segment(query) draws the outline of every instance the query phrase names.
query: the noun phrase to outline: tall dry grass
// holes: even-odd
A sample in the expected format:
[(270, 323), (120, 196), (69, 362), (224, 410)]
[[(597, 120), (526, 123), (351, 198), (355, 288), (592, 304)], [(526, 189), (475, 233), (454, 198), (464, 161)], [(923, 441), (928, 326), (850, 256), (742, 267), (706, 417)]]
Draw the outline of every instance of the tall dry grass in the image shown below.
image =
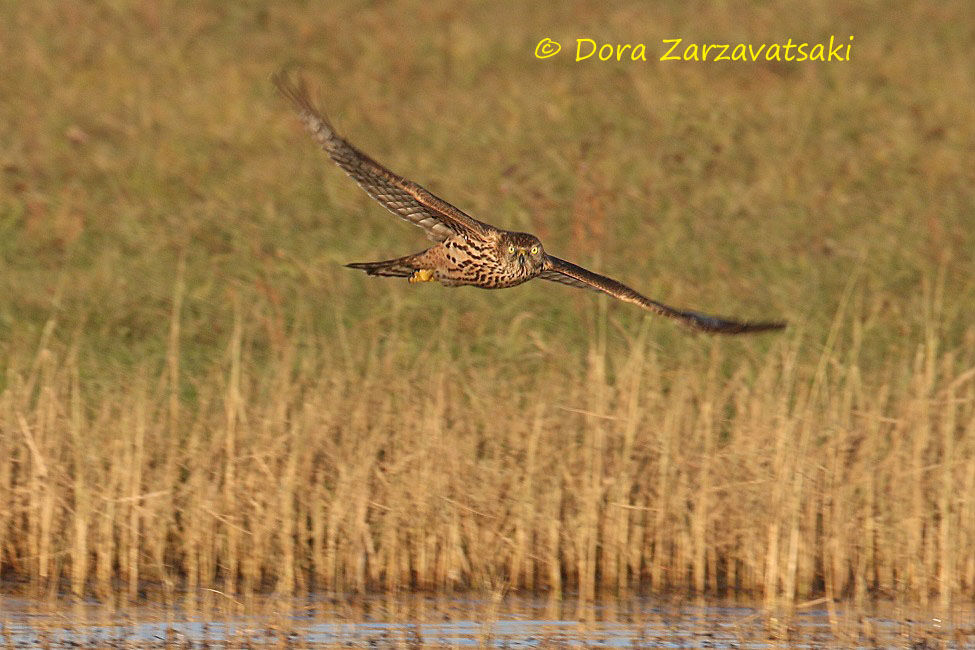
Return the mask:
[[(650, 344), (646, 326), (618, 352), (607, 351), (605, 328), (578, 362), (554, 352), (535, 374), (509, 372), (505, 363), (485, 367), (438, 343), (424, 357), (409, 356), (395, 332), (367, 331), (335, 341), (309, 341), (296, 331), (281, 337), (265, 365), (252, 363), (252, 342), (262, 321), (260, 309), (235, 301), (223, 361), (204, 377), (180, 378), (180, 311), (184, 280), (176, 277), (167, 363), (93, 397), (80, 380), (77, 350), (50, 344), (58, 323), (50, 319), (33, 354), (10, 358), (0, 404), (0, 559), (3, 576), (42, 588), (137, 596), (146, 585), (158, 585), (171, 597), (184, 588), (225, 593), (388, 590), (521, 589), (623, 594), (637, 590), (756, 595), (772, 604), (879, 595), (935, 605), (971, 599), (975, 583), (975, 339), (945, 350), (938, 335), (938, 300), (930, 299), (926, 334), (887, 359), (883, 370), (865, 377), (858, 360), (866, 325), (845, 300), (815, 364), (799, 364), (806, 338), (795, 329), (765, 350), (748, 348), (731, 364), (722, 338), (681, 359)], [(195, 399), (178, 398), (180, 381), (195, 383)], [(448, 342), (459, 335), (445, 327), (431, 336)]]

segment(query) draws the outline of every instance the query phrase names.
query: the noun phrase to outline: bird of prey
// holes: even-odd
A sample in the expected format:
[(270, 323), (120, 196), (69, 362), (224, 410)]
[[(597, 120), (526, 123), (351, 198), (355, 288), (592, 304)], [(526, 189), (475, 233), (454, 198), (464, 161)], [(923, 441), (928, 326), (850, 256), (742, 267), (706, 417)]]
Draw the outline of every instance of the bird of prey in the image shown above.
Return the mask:
[(546, 253), (540, 240), (532, 234), (504, 230), (479, 221), (415, 183), (396, 174), (355, 147), (337, 133), (324, 114), (313, 105), (303, 79), (295, 82), (283, 71), (271, 77), (277, 88), (293, 105), (301, 121), (329, 157), (374, 199), (394, 214), (422, 228), (435, 245), (421, 252), (385, 261), (350, 263), (348, 267), (362, 270), (370, 275), (408, 278), (410, 283), (436, 281), (445, 286), (472, 286), (489, 289), (507, 288), (538, 278), (575, 287), (600, 291), (659, 315), (674, 319), (695, 330), (713, 333), (736, 334), (782, 329), (786, 323), (736, 321), (672, 307), (646, 297), (622, 283)]

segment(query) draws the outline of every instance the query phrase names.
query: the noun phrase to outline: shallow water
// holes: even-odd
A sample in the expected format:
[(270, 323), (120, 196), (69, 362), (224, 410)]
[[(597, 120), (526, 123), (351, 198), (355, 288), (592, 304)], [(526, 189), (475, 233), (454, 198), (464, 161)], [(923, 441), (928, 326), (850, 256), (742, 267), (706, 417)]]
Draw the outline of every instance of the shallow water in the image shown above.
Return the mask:
[(408, 595), (346, 599), (333, 597), (307, 600), (266, 598), (245, 603), (209, 594), (189, 604), (167, 606), (145, 605), (117, 607), (91, 602), (48, 602), (12, 597), (0, 598), (0, 644), (9, 647), (203, 647), (214, 644), (223, 647), (251, 647), (272, 644), (288, 647), (417, 647), (421, 646), (550, 647), (809, 648), (827, 647), (975, 647), (974, 621), (971, 612), (956, 611), (951, 621), (881, 605), (869, 612), (848, 612), (838, 606), (831, 612), (820, 602), (801, 609), (788, 619), (767, 615), (757, 608), (727, 603), (682, 604), (643, 598), (591, 603), (512, 597), (502, 599), (436, 598)]

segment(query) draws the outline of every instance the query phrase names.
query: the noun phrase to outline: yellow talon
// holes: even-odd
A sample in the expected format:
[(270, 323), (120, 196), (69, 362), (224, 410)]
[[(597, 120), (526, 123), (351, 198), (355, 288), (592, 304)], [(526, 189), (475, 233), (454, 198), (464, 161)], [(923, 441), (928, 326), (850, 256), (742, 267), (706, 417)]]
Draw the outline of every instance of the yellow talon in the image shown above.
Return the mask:
[(418, 269), (409, 278), (409, 283), (429, 282), (434, 280), (434, 271), (429, 269)]

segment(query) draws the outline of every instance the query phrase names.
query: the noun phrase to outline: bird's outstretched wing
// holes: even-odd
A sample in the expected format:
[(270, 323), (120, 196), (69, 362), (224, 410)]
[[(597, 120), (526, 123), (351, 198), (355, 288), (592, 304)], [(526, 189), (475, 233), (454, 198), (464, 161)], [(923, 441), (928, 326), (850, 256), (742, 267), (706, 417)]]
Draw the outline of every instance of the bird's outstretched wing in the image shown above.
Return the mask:
[(303, 79), (293, 82), (284, 70), (272, 76), (272, 81), (281, 93), (292, 102), (302, 122), (329, 156), (373, 198), (393, 213), (424, 229), (431, 240), (439, 242), (457, 234), (472, 234), (482, 238), (496, 229), (475, 219), (416, 184), (394, 173), (359, 150), (337, 134), (325, 116), (313, 106)]
[(546, 255), (545, 270), (537, 277), (575, 287), (591, 289), (604, 292), (618, 299), (635, 304), (651, 312), (674, 319), (693, 329), (710, 333), (737, 334), (781, 329), (785, 327), (785, 322), (740, 322), (689, 311), (679, 310), (648, 298), (619, 282), (556, 257)]

